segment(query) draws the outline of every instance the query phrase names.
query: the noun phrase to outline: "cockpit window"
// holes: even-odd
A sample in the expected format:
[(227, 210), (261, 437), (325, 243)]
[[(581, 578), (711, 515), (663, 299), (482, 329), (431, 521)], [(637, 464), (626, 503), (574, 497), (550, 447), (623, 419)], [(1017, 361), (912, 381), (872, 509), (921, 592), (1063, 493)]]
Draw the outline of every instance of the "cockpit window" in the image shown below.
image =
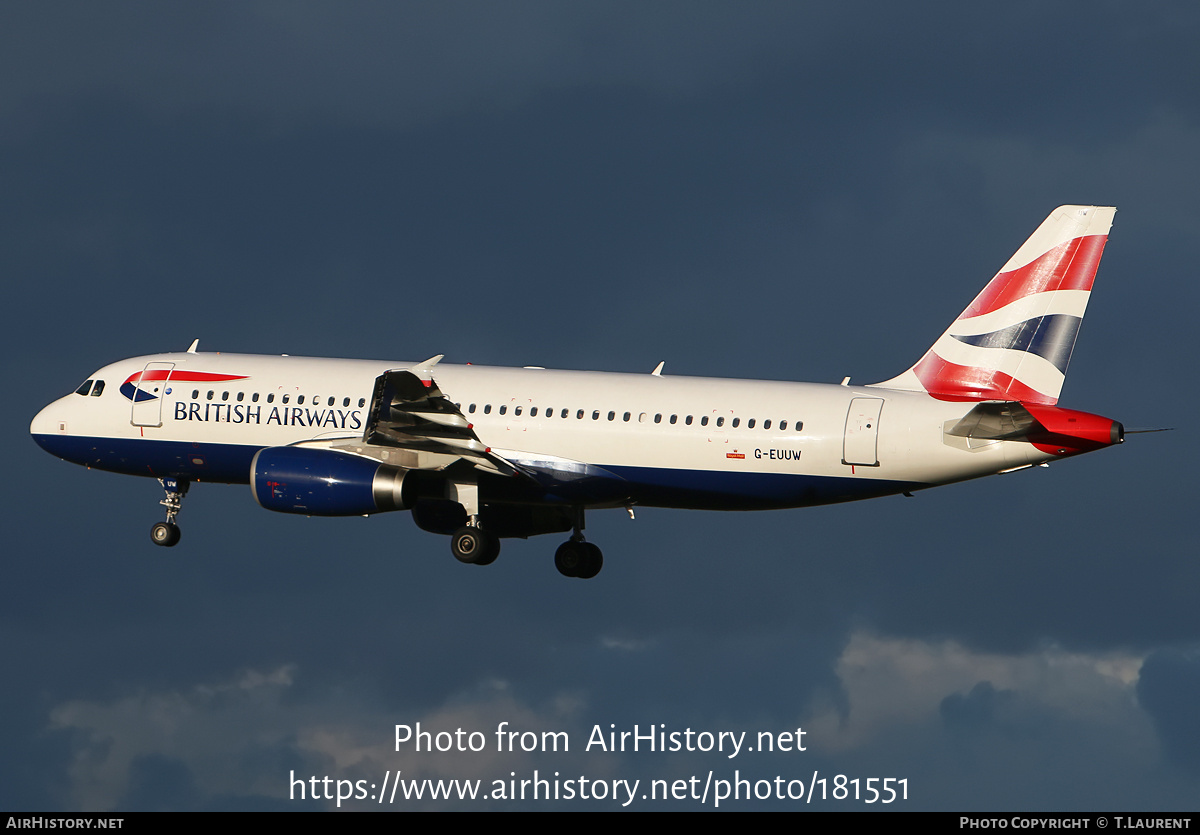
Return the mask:
[(90, 379), (82, 384), (74, 393), (84, 396), (88, 395), (94, 381)]
[(97, 397), (101, 395), (104, 389), (105, 384), (103, 380), (97, 380), (91, 392), (91, 396)]

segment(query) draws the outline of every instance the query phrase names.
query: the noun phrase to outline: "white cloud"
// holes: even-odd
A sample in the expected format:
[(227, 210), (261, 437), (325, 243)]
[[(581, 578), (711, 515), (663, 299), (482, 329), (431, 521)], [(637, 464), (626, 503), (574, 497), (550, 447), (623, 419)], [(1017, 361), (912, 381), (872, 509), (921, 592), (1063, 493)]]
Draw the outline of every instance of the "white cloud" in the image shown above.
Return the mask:
[(1145, 717), (1135, 710), (1135, 688), (1142, 657), (1126, 653), (1071, 653), (1052, 646), (1020, 655), (977, 652), (949, 640), (940, 642), (884, 637), (860, 631), (852, 635), (835, 668), (848, 700), (848, 714), (827, 708), (807, 723), (822, 750), (843, 751), (870, 746), (883, 733), (900, 727), (937, 724), (942, 700), (953, 694), (966, 694), (981, 682), (988, 682), (998, 690), (1016, 691), (1024, 702), (1077, 721), (1124, 727), (1134, 717), (1145, 726)]
[[(380, 783), (386, 771), (407, 778), (504, 780), (555, 771), (598, 778), (658, 777), (713, 767), (709, 756), (670, 757), (584, 752), (582, 743), (596, 718), (588, 703), (596, 694), (562, 693), (531, 704), (506, 680), (487, 680), (421, 711), (382, 705), (346, 689), (297, 689), (294, 666), (267, 670), (251, 670), (228, 682), (202, 683), (187, 689), (140, 693), (102, 702), (73, 701), (60, 705), (50, 714), (53, 729), (73, 732), (74, 754), (68, 774), (73, 807), (90, 810), (113, 809), (129, 790), (131, 767), (141, 757), (158, 756), (183, 763), (192, 777), (194, 793), (219, 805), (224, 797), (287, 798), (289, 774)], [(1130, 802), (1144, 798), (1153, 806), (1176, 804), (1181, 783), (1160, 778), (1161, 757), (1154, 728), (1134, 699), (1141, 657), (1123, 652), (1070, 652), (1051, 645), (1019, 654), (979, 652), (955, 642), (896, 638), (860, 631), (852, 634), (834, 667), (845, 697), (836, 705), (812, 708), (794, 720), (761, 715), (745, 728), (802, 726), (806, 732), (803, 766), (867, 773), (886, 766), (911, 779), (929, 809), (974, 801), (1001, 805), (1026, 796), (1033, 804), (1060, 801), (1070, 808), (1098, 797), (1093, 784), (1116, 779)], [(479, 752), (418, 751), (410, 740), (395, 748), (395, 725), (418, 726), (435, 747), (457, 748), (456, 730), (481, 733)], [(522, 749), (522, 739), (536, 749), (545, 731), (568, 733), (572, 751), (552, 754)], [(1078, 792), (1043, 799), (1039, 791), (1072, 770), (1078, 777)], [(506, 722), (505, 731), (514, 733), (511, 751), (497, 751), (496, 729)], [(424, 802), (421, 809), (457, 805), (454, 801)], [(738, 767), (760, 767), (752, 756)], [(953, 717), (943, 703), (959, 707)]]

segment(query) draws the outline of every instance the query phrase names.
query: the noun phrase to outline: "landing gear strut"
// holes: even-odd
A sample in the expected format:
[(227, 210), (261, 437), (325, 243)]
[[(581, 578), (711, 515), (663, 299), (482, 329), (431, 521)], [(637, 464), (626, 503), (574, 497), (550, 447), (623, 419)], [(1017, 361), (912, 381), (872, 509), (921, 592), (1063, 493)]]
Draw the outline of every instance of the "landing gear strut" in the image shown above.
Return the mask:
[(581, 507), (576, 514), (575, 530), (571, 538), (557, 549), (555, 556), (555, 564), (560, 573), (568, 577), (590, 579), (596, 576), (603, 566), (603, 558), (601, 550), (595, 545), (585, 541), (582, 531), (584, 526), (583, 511)]
[(447, 484), (448, 498), (461, 504), (467, 515), (467, 524), (454, 533), (451, 540), (451, 549), (456, 559), (465, 564), (487, 565), (495, 561), (500, 551), (500, 543), (499, 538), (480, 527), (479, 520), (480, 509), (477, 483), (469, 481), (452, 481)]
[(151, 539), (153, 543), (160, 546), (169, 547), (176, 545), (179, 541), (181, 535), (179, 527), (175, 524), (175, 519), (181, 508), (183, 498), (187, 492), (190, 482), (186, 481), (179, 481), (173, 478), (164, 478), (159, 481), (166, 493), (166, 498), (159, 503), (166, 507), (166, 520), (153, 525), (151, 531)]

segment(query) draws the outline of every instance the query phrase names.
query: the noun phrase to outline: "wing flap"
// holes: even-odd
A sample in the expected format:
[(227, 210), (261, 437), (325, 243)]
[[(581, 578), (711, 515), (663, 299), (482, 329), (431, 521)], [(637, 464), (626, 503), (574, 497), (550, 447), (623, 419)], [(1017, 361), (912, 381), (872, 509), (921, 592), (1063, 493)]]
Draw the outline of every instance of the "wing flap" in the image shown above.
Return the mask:
[(364, 428), (362, 443), (374, 447), (386, 447), (414, 453), (421, 469), (443, 469), (461, 460), (487, 472), (508, 476), (530, 477), (523, 469), (491, 451), (477, 436), (471, 423), (444, 394), (431, 374), (431, 369), (441, 359), (440, 355), (408, 369), (389, 370), (377, 378), (368, 419)]

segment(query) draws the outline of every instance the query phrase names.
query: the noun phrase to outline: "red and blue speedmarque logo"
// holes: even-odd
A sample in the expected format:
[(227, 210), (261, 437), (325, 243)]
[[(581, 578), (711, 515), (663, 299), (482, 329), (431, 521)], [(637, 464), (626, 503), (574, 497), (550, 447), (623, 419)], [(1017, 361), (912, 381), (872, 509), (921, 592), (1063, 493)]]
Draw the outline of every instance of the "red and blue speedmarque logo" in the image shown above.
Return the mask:
[(153, 369), (135, 372), (120, 385), (120, 392), (128, 399), (135, 402), (143, 402), (159, 398), (158, 390), (163, 386), (149, 386), (146, 384), (157, 382), (202, 382), (211, 383), (247, 379), (247, 375), (234, 375), (205, 372), (190, 372), (171, 369)]

